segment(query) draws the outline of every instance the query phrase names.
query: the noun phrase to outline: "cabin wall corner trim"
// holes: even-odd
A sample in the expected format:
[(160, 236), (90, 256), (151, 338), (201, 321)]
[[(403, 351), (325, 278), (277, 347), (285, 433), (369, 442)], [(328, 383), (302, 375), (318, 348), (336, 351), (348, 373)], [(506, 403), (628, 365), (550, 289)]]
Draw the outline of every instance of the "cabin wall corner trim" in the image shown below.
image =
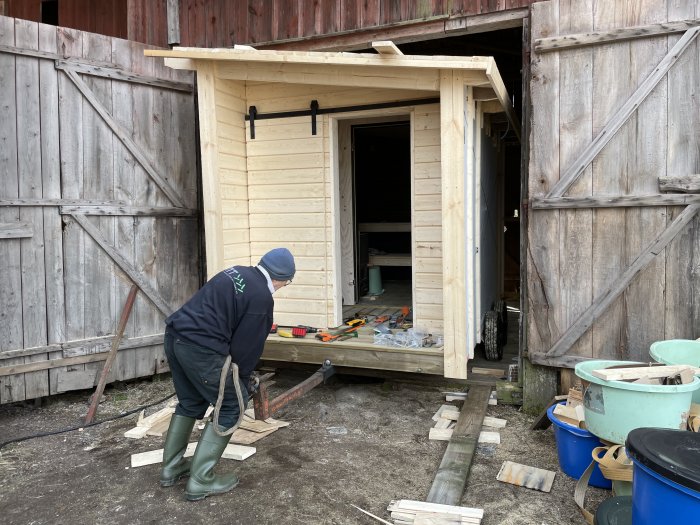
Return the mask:
[(444, 376), (451, 378), (467, 378), (467, 358), (475, 343), (475, 332), (473, 324), (474, 302), (468, 299), (467, 275), (474, 275), (474, 232), (467, 225), (468, 216), (473, 216), (474, 196), (474, 167), (473, 160), (475, 117), (476, 110), (471, 94), (471, 87), (467, 86), (462, 72), (451, 70), (442, 70), (440, 74), (440, 104), (442, 195), (443, 220), (442, 225), (443, 251), (443, 274), (445, 338), (444, 343)]
[(217, 131), (215, 110), (216, 88), (215, 68), (212, 64), (200, 63), (197, 67), (197, 91), (198, 97), (201, 152), (203, 215), (206, 238), (206, 272), (208, 280), (223, 268), (223, 235), (221, 205), (221, 201), (218, 180), (218, 162)]

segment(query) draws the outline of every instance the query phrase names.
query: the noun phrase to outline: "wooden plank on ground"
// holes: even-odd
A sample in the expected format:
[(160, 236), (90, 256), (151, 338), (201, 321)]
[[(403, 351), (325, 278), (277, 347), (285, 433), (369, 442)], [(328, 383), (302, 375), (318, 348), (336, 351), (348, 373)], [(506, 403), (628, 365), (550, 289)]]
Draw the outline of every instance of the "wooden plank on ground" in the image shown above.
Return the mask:
[(471, 371), (474, 375), (475, 374), (487, 375), (500, 378), (505, 376), (506, 374), (505, 370), (499, 369), (487, 368), (473, 367)]
[(453, 405), (443, 404), (432, 417), (433, 421), (438, 421), (440, 417), (443, 417), (444, 412), (451, 412), (449, 411), (459, 412), (459, 408)]
[[(131, 467), (133, 468), (162, 462), (163, 454), (163, 449), (154, 450), (131, 455)], [(244, 460), (256, 453), (255, 447), (248, 447), (232, 444), (228, 444), (221, 457), (225, 459), (232, 459), (240, 461)], [(198, 442), (188, 444), (185, 452), (184, 457), (190, 457), (193, 455)]]
[(474, 508), (445, 504), (440, 504), (432, 502), (424, 502), (413, 500), (392, 500), (387, 508), (391, 512), (395, 511), (424, 512), (431, 512), (462, 516), (460, 517), (483, 519), (483, 509)]
[(255, 442), (261, 439), (278, 430), (278, 428), (273, 428), (265, 432), (255, 432), (239, 428), (232, 434), (230, 442), (238, 444), (247, 445)]
[(504, 461), (496, 479), (503, 482), (515, 485), (542, 491), (545, 492), (550, 492), (555, 476), (555, 472), (537, 468), (508, 461)]
[(489, 386), (474, 385), (469, 389), (469, 403), (465, 403), (462, 409), (439, 468), (430, 490), (427, 500), (432, 503), (454, 505), (460, 501), (465, 486), (478, 439), (484, 419), (491, 390)]
[(163, 420), (169, 420), (175, 410), (174, 406), (168, 406), (152, 414), (147, 417), (141, 418), (137, 421), (137, 426), (149, 428)]
[(162, 437), (167, 431), (169, 427), (172, 415), (172, 414), (167, 417), (161, 419), (157, 421), (148, 428), (147, 427), (146, 435), (149, 436)]
[[(436, 426), (429, 430), (429, 440), (438, 441), (449, 441), (452, 437), (454, 432), (454, 428), (439, 428)], [(490, 431), (480, 431), (478, 439), (478, 443), (500, 444), (500, 435), (498, 432)]]
[(494, 428), (503, 428), (507, 425), (507, 420), (499, 418), (488, 416), (484, 416), (483, 426)]

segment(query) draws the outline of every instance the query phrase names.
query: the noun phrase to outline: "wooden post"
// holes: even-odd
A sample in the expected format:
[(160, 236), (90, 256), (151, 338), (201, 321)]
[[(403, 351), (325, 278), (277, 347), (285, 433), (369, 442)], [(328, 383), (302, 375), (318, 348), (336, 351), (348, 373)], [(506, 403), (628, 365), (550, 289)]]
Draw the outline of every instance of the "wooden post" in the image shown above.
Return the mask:
[(85, 419), (85, 424), (90, 424), (93, 420), (96, 413), (98, 404), (104, 390), (111, 367), (116, 358), (120, 340), (121, 340), (139, 288), (136, 284), (133, 284), (128, 294), (110, 351), (101, 373), (97, 387), (93, 395), (91, 404)]
[(172, 47), (180, 44), (179, 0), (167, 0), (167, 21), (168, 41), (168, 45)]
[(523, 411), (529, 414), (537, 415), (541, 411), (557, 393), (558, 387), (557, 369), (545, 366), (537, 366), (532, 364), (529, 359), (523, 359)]

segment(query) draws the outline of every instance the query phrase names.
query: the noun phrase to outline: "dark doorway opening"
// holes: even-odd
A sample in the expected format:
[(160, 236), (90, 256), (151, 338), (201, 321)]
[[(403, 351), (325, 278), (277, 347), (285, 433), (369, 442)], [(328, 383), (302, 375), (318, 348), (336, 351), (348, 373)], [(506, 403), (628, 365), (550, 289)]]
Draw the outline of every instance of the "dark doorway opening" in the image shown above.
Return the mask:
[(57, 26), (58, 25), (58, 0), (43, 0), (41, 3), (41, 22), (45, 24)]
[(411, 248), (411, 152), (410, 121), (400, 121), (357, 125), (352, 126), (353, 175), (355, 218), (355, 238), (357, 298), (360, 303), (372, 301), (384, 305), (411, 304), (412, 273), (410, 264)]

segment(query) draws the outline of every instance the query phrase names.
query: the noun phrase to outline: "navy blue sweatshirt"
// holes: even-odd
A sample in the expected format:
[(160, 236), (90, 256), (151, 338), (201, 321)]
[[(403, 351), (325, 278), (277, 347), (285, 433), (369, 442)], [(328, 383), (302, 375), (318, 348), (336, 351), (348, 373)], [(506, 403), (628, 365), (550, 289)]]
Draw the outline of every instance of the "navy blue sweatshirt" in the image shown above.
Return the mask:
[(239, 376), (246, 385), (263, 351), (265, 341), (270, 331), (272, 323), (274, 302), (265, 277), (257, 267), (234, 266), (215, 275), (184, 305), (165, 320), (166, 325), (183, 338), (197, 345), (209, 348), (223, 355), (231, 354), (233, 360), (239, 367)]

